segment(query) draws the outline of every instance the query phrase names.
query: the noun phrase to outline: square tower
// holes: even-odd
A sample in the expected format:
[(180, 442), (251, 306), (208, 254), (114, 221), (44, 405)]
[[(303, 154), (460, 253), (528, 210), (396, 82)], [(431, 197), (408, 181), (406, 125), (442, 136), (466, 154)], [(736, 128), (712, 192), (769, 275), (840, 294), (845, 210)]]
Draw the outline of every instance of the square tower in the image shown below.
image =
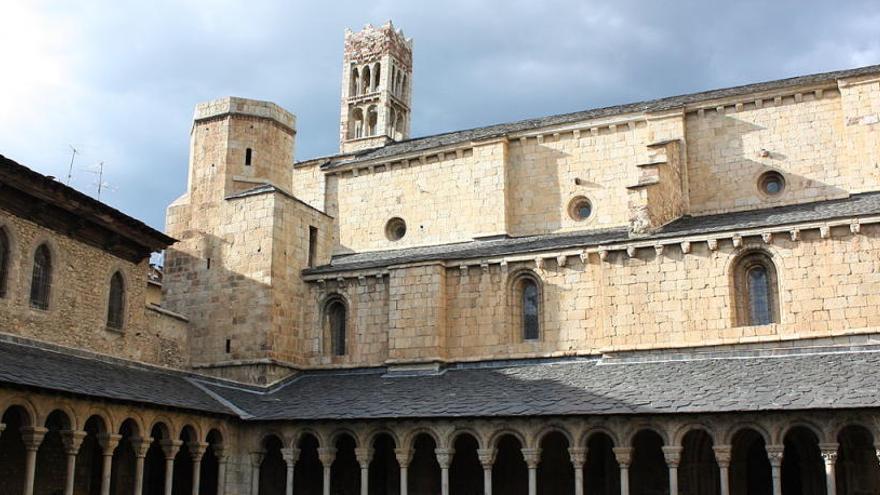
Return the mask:
[(340, 153), (346, 153), (383, 146), (389, 142), (405, 140), (409, 137), (411, 112), (412, 50), (412, 39), (406, 39), (401, 30), (396, 30), (390, 21), (377, 28), (367, 24), (362, 31), (356, 33), (346, 29), (343, 66), (340, 136)]

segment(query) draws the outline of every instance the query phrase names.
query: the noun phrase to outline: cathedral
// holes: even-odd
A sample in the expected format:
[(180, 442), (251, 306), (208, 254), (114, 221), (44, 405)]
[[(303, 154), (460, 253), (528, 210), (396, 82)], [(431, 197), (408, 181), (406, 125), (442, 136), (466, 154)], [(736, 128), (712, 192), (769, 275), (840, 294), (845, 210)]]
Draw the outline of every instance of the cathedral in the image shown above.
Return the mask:
[[(229, 96), (195, 106), (186, 191), (168, 206), (164, 233), (9, 158), (0, 156), (0, 495), (863, 495), (880, 493), (880, 98), (880, 65), (797, 77), (412, 138), (413, 42), (390, 23), (345, 32), (338, 154), (304, 161), (295, 161), (296, 117), (274, 103)], [(151, 253), (165, 252), (162, 273), (149, 265)]]

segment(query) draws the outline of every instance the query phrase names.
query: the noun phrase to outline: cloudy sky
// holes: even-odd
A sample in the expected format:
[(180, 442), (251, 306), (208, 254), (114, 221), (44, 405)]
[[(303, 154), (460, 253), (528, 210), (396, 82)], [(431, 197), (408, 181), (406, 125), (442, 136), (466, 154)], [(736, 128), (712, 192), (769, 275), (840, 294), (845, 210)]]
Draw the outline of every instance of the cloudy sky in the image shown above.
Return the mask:
[(104, 201), (161, 229), (164, 223), (164, 207), (185, 189), (190, 119), (195, 103), (227, 95), (271, 100), (294, 112), (298, 117), (297, 160), (333, 153), (337, 148), (343, 30), (392, 20), (415, 40), (413, 123), (414, 136), (758, 81), (880, 63), (880, 3), (876, 1), (750, 1), (506, 0), (502, 1), (340, 0), (148, 0), (0, 0), (0, 153), (46, 174), (66, 178), (71, 144), (78, 149), (72, 185), (94, 196), (96, 179), (90, 169), (103, 160), (110, 190), (101, 195)]

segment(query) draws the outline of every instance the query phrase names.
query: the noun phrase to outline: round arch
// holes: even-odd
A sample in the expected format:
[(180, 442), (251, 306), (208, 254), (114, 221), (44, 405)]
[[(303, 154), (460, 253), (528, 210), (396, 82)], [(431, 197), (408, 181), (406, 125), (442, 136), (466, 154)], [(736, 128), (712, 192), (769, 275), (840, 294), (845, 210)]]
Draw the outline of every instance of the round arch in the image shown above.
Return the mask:
[(752, 430), (761, 437), (766, 445), (772, 444), (772, 437), (766, 428), (758, 423), (750, 422), (740, 422), (732, 425), (723, 431), (720, 444), (731, 445), (736, 435), (745, 430)]
[(455, 445), (455, 441), (462, 435), (466, 434), (472, 436), (477, 443), (479, 449), (484, 449), (486, 444), (482, 435), (478, 433), (475, 429), (466, 427), (457, 427), (449, 433), (446, 439), (446, 445), (453, 446)]
[(700, 422), (691, 422), (683, 425), (676, 429), (672, 437), (671, 445), (676, 446), (681, 446), (683, 438), (689, 433), (693, 431), (702, 431), (707, 434), (712, 441), (714, 446), (718, 444), (718, 439), (714, 429), (708, 424)]
[(586, 429), (581, 435), (577, 444), (577, 446), (586, 446), (595, 435), (599, 434), (607, 436), (611, 441), (613, 446), (618, 446), (621, 444), (620, 439), (617, 433), (611, 429), (603, 426), (593, 426)]
[(558, 433), (564, 436), (567, 441), (569, 446), (573, 447), (577, 445), (574, 440), (574, 436), (569, 432), (567, 428), (559, 424), (550, 424), (539, 430), (531, 437), (532, 442), (529, 447), (537, 448), (548, 434), (554, 433)]

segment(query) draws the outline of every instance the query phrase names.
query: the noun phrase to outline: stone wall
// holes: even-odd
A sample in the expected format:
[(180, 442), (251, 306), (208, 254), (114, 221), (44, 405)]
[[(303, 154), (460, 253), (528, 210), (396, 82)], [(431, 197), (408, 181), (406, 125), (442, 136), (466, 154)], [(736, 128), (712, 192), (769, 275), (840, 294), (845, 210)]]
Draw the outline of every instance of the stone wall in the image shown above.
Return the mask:
[[(877, 332), (880, 318), (875, 309), (880, 299), (880, 225), (863, 225), (856, 234), (848, 226), (800, 231), (795, 241), (787, 234), (723, 239), (686, 241), (660, 249), (646, 248), (585, 255), (586, 261), (576, 255), (550, 256), (540, 261), (515, 261), (472, 266), (447, 266), (393, 267), (388, 270), (388, 285), (371, 282), (368, 289), (353, 279), (344, 279), (343, 289), (334, 281), (311, 285), (310, 304), (315, 312), (327, 295), (338, 292), (348, 295), (357, 289), (349, 320), (351, 338), (371, 344), (358, 347), (353, 356), (335, 362), (377, 365), (387, 358), (391, 362), (428, 360), (436, 357), (453, 361), (599, 353), (604, 351), (713, 345), (784, 340)], [(732, 266), (741, 255), (757, 249), (770, 254), (777, 269), (781, 319), (776, 325), (736, 326)], [(522, 270), (535, 274), (542, 283), (541, 338), (535, 341), (523, 341), (513, 311), (516, 295), (510, 281)], [(316, 354), (310, 362), (318, 366), (334, 362)]]
[[(135, 264), (0, 210), (0, 227), (5, 229), (12, 243), (10, 269), (6, 297), (0, 298), (0, 331), (62, 345), (160, 365), (180, 367), (188, 363), (189, 347), (186, 327), (169, 317), (145, 310), (147, 285), (148, 259)], [(29, 302), (34, 252), (43, 242), (49, 247), (52, 258), (52, 283), (48, 310), (34, 309)], [(121, 331), (106, 327), (110, 280), (116, 270), (122, 274), (125, 284), (125, 319)]]

